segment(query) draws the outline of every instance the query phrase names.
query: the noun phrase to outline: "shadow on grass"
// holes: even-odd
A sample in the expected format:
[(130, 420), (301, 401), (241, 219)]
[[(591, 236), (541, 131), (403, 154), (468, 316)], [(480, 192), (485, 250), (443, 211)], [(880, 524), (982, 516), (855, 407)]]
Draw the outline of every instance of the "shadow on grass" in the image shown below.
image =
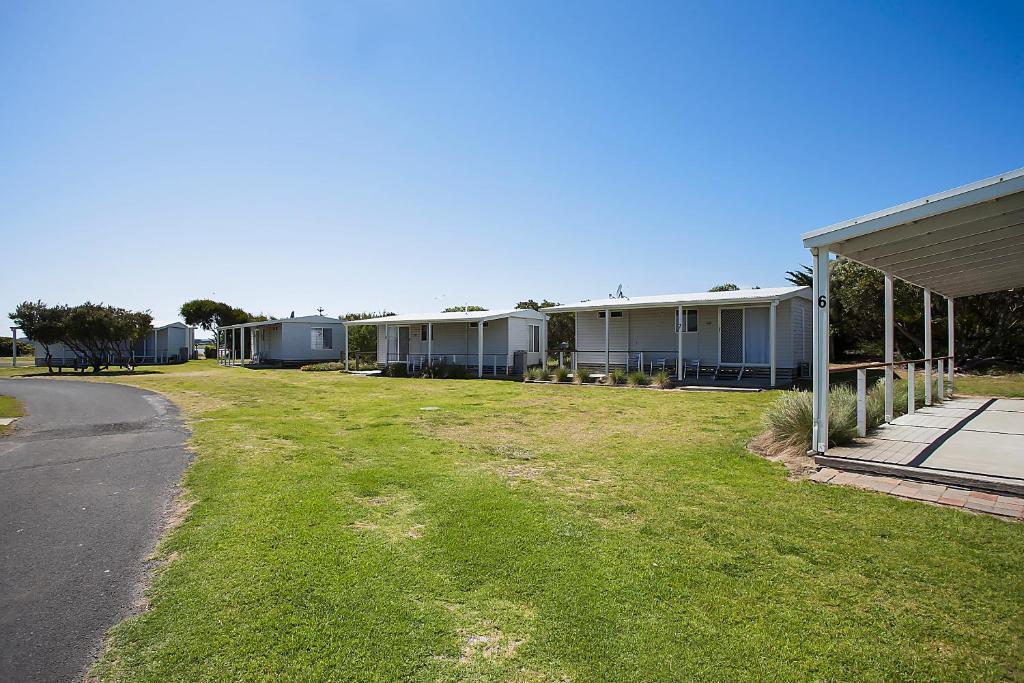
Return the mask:
[(95, 373), (90, 370), (83, 372), (70, 371), (61, 373), (56, 371), (51, 373), (42, 367), (39, 371), (20, 374), (15, 376), (28, 378), (33, 377), (99, 377), (122, 376), (137, 376), (157, 374), (162, 374), (158, 371), (152, 370), (137, 370), (133, 371), (125, 370), (106, 370)]

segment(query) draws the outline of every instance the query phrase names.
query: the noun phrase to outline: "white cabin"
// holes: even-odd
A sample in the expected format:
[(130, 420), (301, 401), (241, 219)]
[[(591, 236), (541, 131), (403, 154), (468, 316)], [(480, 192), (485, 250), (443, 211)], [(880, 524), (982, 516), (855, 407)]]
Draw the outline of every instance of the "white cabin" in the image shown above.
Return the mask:
[(486, 374), (500, 375), (519, 374), (529, 365), (540, 363), (546, 340), (545, 314), (528, 308), (508, 310), (456, 312), (415, 315), (390, 316), (368, 319), (347, 321), (346, 326), (373, 325), (377, 328), (377, 365), (384, 368), (393, 363), (406, 363), (410, 372), (416, 372), (425, 365), (438, 361), (471, 369), (480, 377)]
[(218, 358), (223, 365), (267, 365), (292, 366), (341, 360), (346, 341), (346, 329), (341, 319), (320, 315), (302, 316), (220, 327), (218, 337)]
[(574, 367), (583, 366), (607, 373), (613, 368), (650, 371), (668, 370), (680, 381), (707, 382), (744, 382), (767, 386), (787, 384), (806, 371), (811, 358), (811, 289), (807, 287), (772, 288), (604, 299), (546, 308), (545, 313), (573, 312), (576, 316)]
[[(183, 362), (190, 359), (194, 341), (194, 328), (180, 322), (154, 321), (150, 332), (133, 344), (131, 359), (135, 365), (152, 364), (169, 364)], [(81, 357), (62, 343), (49, 344), (52, 367), (82, 367), (86, 364)], [(45, 348), (38, 342), (35, 346), (35, 365), (43, 367), (47, 365)], [(111, 361), (118, 362), (118, 358)]]

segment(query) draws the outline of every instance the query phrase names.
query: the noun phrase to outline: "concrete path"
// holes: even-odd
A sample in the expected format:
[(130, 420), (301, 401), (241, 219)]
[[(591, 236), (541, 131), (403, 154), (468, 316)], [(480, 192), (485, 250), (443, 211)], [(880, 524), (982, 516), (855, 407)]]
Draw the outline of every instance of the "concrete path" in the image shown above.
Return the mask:
[(188, 435), (171, 403), (157, 394), (118, 385), (76, 381), (37, 379), (0, 379), (0, 394), (13, 396), (24, 403), (28, 414), (17, 422), (13, 433), (0, 438), (0, 644), (0, 681), (66, 681), (79, 679), (98, 652), (106, 629), (132, 613), (140, 598), (146, 570), (145, 559), (154, 547), (190, 454), (183, 447)]

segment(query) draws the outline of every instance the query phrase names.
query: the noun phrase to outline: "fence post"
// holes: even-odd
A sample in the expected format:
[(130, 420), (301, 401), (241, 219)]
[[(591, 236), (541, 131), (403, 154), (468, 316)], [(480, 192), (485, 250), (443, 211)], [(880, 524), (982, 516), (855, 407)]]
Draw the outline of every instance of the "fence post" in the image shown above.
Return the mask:
[(942, 402), (945, 400), (944, 385), (944, 360), (940, 358), (937, 362), (937, 395), (936, 397), (937, 401)]
[(913, 414), (916, 409), (915, 389), (916, 385), (914, 374), (914, 363), (907, 363), (907, 370), (908, 396), (907, 414)]
[(862, 368), (857, 370), (857, 394), (856, 398), (857, 404), (857, 430), (858, 436), (862, 437), (866, 436), (867, 430), (866, 407), (866, 388), (867, 370)]

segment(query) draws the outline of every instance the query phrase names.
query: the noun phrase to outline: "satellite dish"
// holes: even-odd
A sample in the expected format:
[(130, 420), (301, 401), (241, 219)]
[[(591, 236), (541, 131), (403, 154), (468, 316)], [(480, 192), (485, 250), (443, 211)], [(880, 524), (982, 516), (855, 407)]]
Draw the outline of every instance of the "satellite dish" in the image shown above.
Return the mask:
[(293, 310), (290, 314), (289, 318), (295, 318), (295, 311)]

